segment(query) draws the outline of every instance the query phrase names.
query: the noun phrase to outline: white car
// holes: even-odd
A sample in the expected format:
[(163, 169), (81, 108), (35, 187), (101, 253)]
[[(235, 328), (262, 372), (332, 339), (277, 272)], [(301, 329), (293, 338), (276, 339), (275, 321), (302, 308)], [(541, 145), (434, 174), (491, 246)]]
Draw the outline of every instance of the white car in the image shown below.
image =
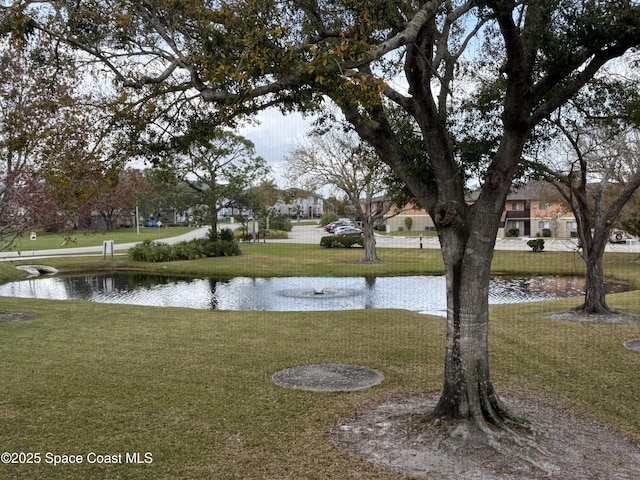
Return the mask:
[(609, 242), (612, 243), (626, 243), (627, 238), (631, 238), (627, 233), (623, 231), (618, 229), (615, 229), (611, 231), (609, 238)]
[(349, 226), (346, 226), (342, 227), (336, 228), (335, 235), (342, 236), (362, 236), (363, 234), (362, 230), (356, 227)]

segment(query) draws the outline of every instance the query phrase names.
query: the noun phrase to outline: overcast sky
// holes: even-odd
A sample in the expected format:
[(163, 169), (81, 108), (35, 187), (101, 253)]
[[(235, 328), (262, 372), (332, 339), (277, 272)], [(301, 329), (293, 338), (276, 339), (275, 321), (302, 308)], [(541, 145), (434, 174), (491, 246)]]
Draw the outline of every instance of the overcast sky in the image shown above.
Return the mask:
[(298, 113), (292, 113), (285, 116), (276, 109), (270, 109), (260, 113), (258, 118), (261, 122), (257, 125), (249, 125), (239, 128), (237, 133), (252, 141), (256, 149), (256, 154), (264, 158), (273, 169), (276, 182), (281, 188), (291, 187), (283, 176), (286, 170), (283, 162), (284, 158), (304, 140), (311, 127), (312, 120), (304, 117)]

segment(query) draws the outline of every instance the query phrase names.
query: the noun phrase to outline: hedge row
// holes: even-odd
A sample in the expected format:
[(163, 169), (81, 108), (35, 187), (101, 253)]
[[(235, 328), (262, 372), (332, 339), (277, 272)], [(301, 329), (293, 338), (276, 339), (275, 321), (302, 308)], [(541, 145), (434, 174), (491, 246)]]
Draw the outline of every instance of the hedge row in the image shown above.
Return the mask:
[(163, 243), (146, 240), (130, 249), (129, 256), (132, 260), (150, 262), (163, 262), (181, 260), (192, 260), (201, 258), (240, 255), (240, 249), (237, 242), (230, 240), (212, 240), (207, 238), (182, 242), (171, 245)]
[(325, 236), (321, 238), (320, 245), (321, 247), (332, 248), (349, 248), (355, 246), (363, 247), (363, 240), (361, 236), (355, 237), (347, 237), (329, 236)]
[[(256, 233), (256, 240), (273, 239), (288, 239), (288, 232), (281, 230), (261, 230)], [(234, 231), (234, 236), (236, 241), (242, 241), (244, 242), (253, 240), (253, 232), (247, 230), (241, 227)]]

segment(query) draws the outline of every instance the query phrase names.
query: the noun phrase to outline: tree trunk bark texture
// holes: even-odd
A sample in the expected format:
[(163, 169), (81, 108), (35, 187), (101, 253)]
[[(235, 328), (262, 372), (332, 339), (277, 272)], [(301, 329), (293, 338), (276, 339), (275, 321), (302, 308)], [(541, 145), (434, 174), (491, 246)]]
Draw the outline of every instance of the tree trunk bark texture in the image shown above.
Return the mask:
[(363, 261), (365, 263), (374, 263), (380, 261), (378, 257), (377, 258), (376, 243), (373, 225), (369, 222), (363, 222), (362, 226), (363, 230), (363, 243), (365, 254)]
[[(606, 285), (604, 277), (603, 257), (606, 243), (606, 239), (602, 238), (590, 239), (591, 232), (586, 232), (583, 236), (583, 248), (582, 255), (586, 265), (585, 291), (585, 295), (583, 304), (573, 309), (573, 312), (589, 314), (609, 314), (615, 312), (607, 305), (606, 298)], [(598, 236), (602, 236), (601, 232)]]
[[(472, 420), (481, 430), (489, 432), (488, 424), (506, 429), (515, 424), (521, 425), (509, 412), (495, 393), (490, 375), (488, 347), (489, 321), (488, 299), (490, 278), (490, 271), (499, 219), (495, 212), (481, 211), (487, 207), (479, 206), (480, 210), (476, 210), (472, 230), (468, 235), (463, 231), (443, 225), (439, 230), (447, 282), (447, 323), (444, 386), (442, 394), (433, 414), (437, 418), (456, 420)], [(495, 210), (495, 204), (490, 210)]]

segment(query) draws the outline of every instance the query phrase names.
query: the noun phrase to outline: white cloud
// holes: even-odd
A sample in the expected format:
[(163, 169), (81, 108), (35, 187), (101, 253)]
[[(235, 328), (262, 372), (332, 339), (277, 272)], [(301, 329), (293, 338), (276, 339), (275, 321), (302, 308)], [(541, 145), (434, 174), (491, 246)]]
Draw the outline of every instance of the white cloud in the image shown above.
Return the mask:
[(238, 130), (239, 134), (252, 141), (255, 145), (257, 154), (263, 157), (272, 165), (281, 161), (296, 145), (296, 140), (306, 137), (311, 128), (312, 119), (303, 117), (299, 112), (284, 115), (275, 109), (269, 109), (258, 114), (257, 119), (260, 123), (256, 125), (245, 125)]
[(258, 124), (248, 124), (239, 128), (236, 132), (254, 143), (257, 155), (263, 157), (273, 169), (275, 180), (278, 185), (284, 188), (289, 186), (285, 177), (286, 169), (284, 158), (305, 138), (312, 128), (313, 118), (304, 116), (296, 112), (285, 115), (273, 107), (257, 115)]

